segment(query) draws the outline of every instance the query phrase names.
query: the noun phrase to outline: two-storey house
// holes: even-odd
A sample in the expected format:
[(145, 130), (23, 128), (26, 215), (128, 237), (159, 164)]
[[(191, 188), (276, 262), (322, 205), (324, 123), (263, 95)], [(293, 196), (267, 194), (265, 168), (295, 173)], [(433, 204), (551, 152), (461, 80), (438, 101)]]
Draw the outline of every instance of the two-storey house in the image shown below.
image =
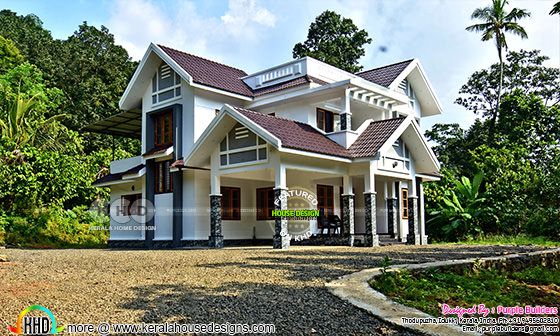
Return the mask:
[[(309, 57), (294, 60), (251, 74), (232, 67), (160, 45), (150, 44), (119, 103), (124, 112), (93, 124), (88, 128), (93, 131), (142, 139), (142, 152), (140, 156), (112, 162), (109, 174), (94, 183), (98, 186), (111, 188), (111, 221), (110, 246), (171, 247), (198, 245), (221, 247), (226, 243), (270, 240), (275, 248), (287, 248), (295, 231), (307, 230), (310, 235), (321, 234), (327, 217), (338, 216), (343, 224), (337, 232), (346, 244), (379, 245), (379, 234), (386, 234), (411, 244), (426, 244), (423, 182), (438, 180), (439, 163), (422, 134), (420, 125), (423, 118), (442, 113), (441, 106), (418, 60), (413, 59), (353, 74)], [(298, 207), (320, 209), (322, 220), (272, 217), (272, 210)], [(152, 206), (155, 211), (141, 211)], [(299, 190), (295, 195), (289, 190)]]

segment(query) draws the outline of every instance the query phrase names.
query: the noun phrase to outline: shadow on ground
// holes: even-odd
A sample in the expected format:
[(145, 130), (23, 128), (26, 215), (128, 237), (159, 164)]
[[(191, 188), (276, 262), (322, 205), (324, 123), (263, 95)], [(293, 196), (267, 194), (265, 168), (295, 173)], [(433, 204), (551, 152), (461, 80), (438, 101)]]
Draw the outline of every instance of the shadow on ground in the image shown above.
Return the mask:
[(381, 249), (296, 249), (292, 251), (270, 251), (251, 256), (239, 262), (219, 262), (196, 265), (202, 269), (217, 269), (235, 272), (282, 270), (287, 277), (276, 283), (274, 279), (269, 282), (251, 282), (250, 277), (244, 282), (224, 280), (219, 287), (196, 287), (174, 284), (153, 284), (134, 287), (134, 297), (123, 304), (123, 308), (142, 312), (141, 321), (147, 323), (173, 322), (182, 323), (272, 323), (276, 325), (276, 333), (282, 335), (414, 335), (387, 324), (329, 293), (324, 287), (324, 283), (343, 275), (367, 268), (379, 266), (385, 256), (389, 256), (394, 264), (429, 262), (446, 259), (459, 259), (489, 256), (528, 251), (538, 249), (529, 247), (469, 246), (441, 247), (416, 247), (385, 250)]

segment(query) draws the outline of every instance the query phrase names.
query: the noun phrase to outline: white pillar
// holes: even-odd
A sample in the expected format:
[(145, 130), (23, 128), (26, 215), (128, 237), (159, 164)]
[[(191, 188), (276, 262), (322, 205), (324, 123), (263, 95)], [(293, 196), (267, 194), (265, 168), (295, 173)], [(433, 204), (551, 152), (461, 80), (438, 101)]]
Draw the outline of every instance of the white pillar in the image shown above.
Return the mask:
[(212, 153), (211, 158), (211, 171), (210, 182), (211, 186), (210, 191), (210, 195), (221, 195), (221, 191), (220, 189), (221, 185), (220, 176), (220, 162), (219, 153), (217, 149)]
[(428, 235), (426, 234), (425, 215), (425, 205), (424, 194), (423, 185), (420, 181), (418, 193), (419, 191), (419, 218), (421, 245), (427, 245), (428, 243)]

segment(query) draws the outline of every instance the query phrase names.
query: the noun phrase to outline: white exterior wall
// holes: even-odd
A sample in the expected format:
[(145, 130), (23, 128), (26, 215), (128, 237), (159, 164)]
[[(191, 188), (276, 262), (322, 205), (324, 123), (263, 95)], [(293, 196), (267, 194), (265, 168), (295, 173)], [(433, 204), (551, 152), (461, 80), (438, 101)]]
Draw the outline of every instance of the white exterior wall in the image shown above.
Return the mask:
[(315, 107), (309, 104), (306, 104), (299, 102), (296, 103), (284, 104), (269, 108), (263, 109), (260, 111), (266, 114), (275, 113), (275, 117), (285, 118), (299, 121), (316, 127), (316, 122)]
[(173, 217), (173, 193), (163, 193), (161, 194), (156, 194), (154, 198), (155, 214), (154, 219), (155, 231), (154, 236), (154, 240), (170, 240), (173, 238), (172, 229), (173, 225), (172, 221)]
[[(121, 215), (117, 208), (121, 206), (121, 196), (125, 195), (143, 193), (144, 187), (144, 178), (138, 179), (132, 182), (115, 185), (111, 186), (110, 197), (110, 226), (115, 227), (133, 226), (132, 227), (141, 225), (144, 223), (138, 223), (130, 218)], [(144, 239), (144, 230), (121, 230), (117, 229), (110, 231), (110, 240), (139, 240)]]

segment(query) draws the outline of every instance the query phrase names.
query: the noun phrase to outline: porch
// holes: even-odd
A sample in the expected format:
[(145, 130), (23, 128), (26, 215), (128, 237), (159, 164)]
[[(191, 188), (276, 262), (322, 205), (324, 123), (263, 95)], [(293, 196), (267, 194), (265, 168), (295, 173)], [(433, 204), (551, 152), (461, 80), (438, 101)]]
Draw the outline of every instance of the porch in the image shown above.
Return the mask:
[[(284, 249), (293, 244), (323, 245), (378, 246), (382, 235), (385, 245), (399, 242), (413, 244), (427, 244), (427, 238), (424, 233), (423, 196), (420, 178), (414, 181), (407, 176), (398, 177), (385, 175), (381, 172), (373, 169), (374, 165), (370, 162), (356, 163), (350, 166), (344, 162), (335, 163), (331, 160), (281, 153), (269, 147), (269, 158), (267, 162), (236, 167), (224, 167), (218, 164), (219, 156), (216, 152), (211, 156), (210, 187), (210, 235), (208, 239), (210, 247), (219, 248), (224, 247), (224, 240), (247, 240), (260, 241), (272, 239), (274, 248)], [(272, 218), (272, 210), (301, 210), (315, 209), (320, 211), (320, 218)]]

